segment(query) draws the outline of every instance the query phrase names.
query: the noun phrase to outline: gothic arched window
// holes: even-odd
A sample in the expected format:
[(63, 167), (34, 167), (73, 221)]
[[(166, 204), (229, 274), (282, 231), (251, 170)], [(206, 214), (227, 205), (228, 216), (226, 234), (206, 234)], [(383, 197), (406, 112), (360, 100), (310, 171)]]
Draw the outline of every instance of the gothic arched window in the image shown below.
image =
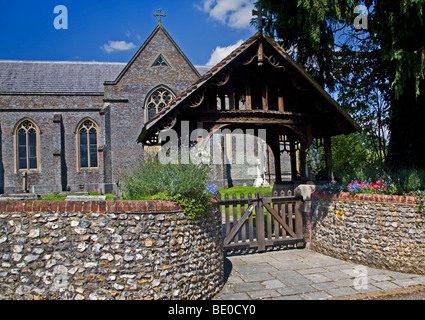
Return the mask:
[(79, 168), (98, 168), (98, 130), (96, 125), (93, 121), (89, 120), (85, 120), (79, 127), (77, 132), (78, 136), (77, 138), (78, 142), (78, 148)]
[(18, 170), (38, 170), (38, 139), (39, 133), (37, 128), (34, 123), (28, 120), (24, 120), (23, 122), (18, 125), (16, 130), (17, 162), (17, 166)]
[(147, 116), (146, 120), (148, 121), (158, 113), (164, 108), (169, 105), (172, 100), (173, 100), (174, 96), (171, 92), (166, 89), (161, 87), (153, 92), (149, 97), (147, 101), (147, 112), (146, 116)]

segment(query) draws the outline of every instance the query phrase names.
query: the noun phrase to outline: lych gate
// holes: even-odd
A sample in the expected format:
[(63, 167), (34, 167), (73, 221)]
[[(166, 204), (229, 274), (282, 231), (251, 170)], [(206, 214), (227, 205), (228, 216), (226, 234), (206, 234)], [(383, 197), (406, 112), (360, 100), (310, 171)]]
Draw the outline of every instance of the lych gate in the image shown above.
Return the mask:
[[(305, 161), (306, 151), (315, 139), (322, 141), (326, 155), (327, 175), (328, 180), (332, 180), (331, 136), (350, 133), (360, 130), (358, 126), (344, 110), (271, 38), (263, 33), (259, 32), (252, 37), (173, 100), (167, 107), (146, 123), (138, 140), (146, 145), (155, 145), (159, 143), (158, 136), (161, 130), (174, 129), (180, 134), (182, 121), (189, 121), (191, 130), (202, 128), (212, 132), (225, 127), (243, 129), (267, 129), (267, 142), (273, 152), (275, 159), (279, 159), (282, 151), (290, 152), (292, 180), (308, 181), (312, 179)], [(276, 183), (281, 183), (280, 161), (275, 161)]]
[[(327, 94), (325, 90), (290, 57), (275, 41), (260, 31), (253, 36), (173, 100), (168, 106), (146, 123), (139, 137), (139, 141), (145, 145), (155, 145), (159, 143), (159, 133), (164, 130), (173, 129), (180, 134), (183, 121), (189, 122), (190, 131), (200, 128), (206, 129), (211, 134), (216, 130), (225, 128), (247, 130), (254, 130), (257, 134), (259, 129), (265, 129), (267, 134), (266, 141), (274, 156), (275, 180), (276, 190), (282, 183), (281, 165), (279, 160), (282, 152), (289, 152), (292, 182), (305, 183), (314, 179), (306, 163), (306, 152), (315, 139), (323, 146), (326, 159), (327, 180), (333, 180), (331, 148), (331, 136), (347, 134), (360, 130), (358, 126), (346, 112)], [(279, 222), (278, 213), (271, 205), (262, 200), (261, 203), (271, 215), (270, 219)], [(287, 223), (282, 220), (280, 224), (291, 237), (298, 242), (300, 234), (291, 234)], [(227, 233), (228, 240), (237, 234), (237, 230)], [(235, 221), (235, 226), (243, 224)]]

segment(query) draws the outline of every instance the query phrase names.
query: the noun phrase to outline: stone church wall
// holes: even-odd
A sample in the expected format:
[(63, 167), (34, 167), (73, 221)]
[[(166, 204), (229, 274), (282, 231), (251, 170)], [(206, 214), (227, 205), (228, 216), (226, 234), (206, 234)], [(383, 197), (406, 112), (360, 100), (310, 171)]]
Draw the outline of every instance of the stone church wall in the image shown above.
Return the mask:
[(0, 192), (13, 193), (22, 191), (23, 178), (21, 173), (17, 171), (14, 129), (21, 120), (26, 118), (32, 121), (39, 129), (39, 147), (38, 154), (39, 168), (36, 172), (28, 172), (28, 184), (35, 187), (33, 191), (40, 193), (49, 193), (65, 191), (68, 186), (71, 190), (80, 191), (80, 185), (93, 186), (91, 191), (97, 191), (99, 186), (104, 184), (104, 178), (103, 157), (99, 153), (99, 169), (84, 172), (77, 169), (76, 130), (79, 123), (85, 118), (89, 118), (95, 121), (99, 127), (99, 143), (104, 145), (104, 120), (101, 112), (103, 105), (103, 95), (68, 95), (54, 94), (24, 95), (0, 95), (0, 119), (1, 141), (0, 164)]
[[(198, 79), (199, 74), (194, 70), (163, 27), (159, 25), (124, 70), (119, 80), (107, 82), (104, 87), (105, 93), (89, 94), (70, 93), (60, 94), (0, 93), (0, 126), (1, 132), (0, 167), (0, 193), (10, 193), (23, 192), (23, 173), (17, 172), (13, 130), (19, 121), (26, 117), (30, 119), (40, 128), (39, 163), (39, 170), (28, 173), (28, 182), (32, 191), (39, 193), (52, 193), (64, 191), (93, 191), (112, 192), (116, 190), (116, 184), (122, 180), (123, 172), (138, 162), (143, 155), (143, 146), (137, 143), (138, 135), (145, 122), (145, 108), (147, 96), (156, 88), (162, 86), (168, 89), (176, 96)], [(99, 130), (98, 169), (78, 170), (76, 143), (76, 128), (79, 122), (88, 117), (97, 123)], [(170, 66), (152, 66), (159, 54), (163, 55)]]

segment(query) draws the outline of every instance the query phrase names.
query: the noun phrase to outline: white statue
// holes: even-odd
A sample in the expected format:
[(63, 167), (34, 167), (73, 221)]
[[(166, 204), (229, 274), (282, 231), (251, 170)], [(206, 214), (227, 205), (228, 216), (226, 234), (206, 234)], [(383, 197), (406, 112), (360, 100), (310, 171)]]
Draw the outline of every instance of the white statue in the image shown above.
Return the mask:
[(256, 172), (256, 178), (254, 182), (253, 187), (255, 187), (257, 188), (262, 186), (263, 182), (263, 180), (261, 172), (261, 164), (259, 159), (257, 157)]
[(265, 167), (260, 160), (260, 159), (257, 158), (256, 171), (256, 178), (254, 182), (253, 187), (258, 188), (260, 187), (265, 188), (270, 186), (266, 179), (266, 172)]
[(269, 187), (270, 187), (270, 185), (267, 180), (266, 177), (266, 171), (264, 167), (263, 171), (263, 175), (262, 180), (263, 180), (262, 187), (266, 188)]

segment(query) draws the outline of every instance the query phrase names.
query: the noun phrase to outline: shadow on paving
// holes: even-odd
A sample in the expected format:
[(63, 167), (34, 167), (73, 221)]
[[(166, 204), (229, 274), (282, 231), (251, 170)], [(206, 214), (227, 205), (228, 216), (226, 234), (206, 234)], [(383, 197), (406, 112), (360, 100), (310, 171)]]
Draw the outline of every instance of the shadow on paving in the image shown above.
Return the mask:
[[(419, 292), (398, 292), (397, 290), (418, 286), (425, 289), (425, 276), (371, 268), (348, 261), (338, 259), (324, 255), (308, 249), (290, 248), (270, 248), (264, 252), (260, 253), (256, 250), (241, 250), (227, 252), (224, 258), (224, 264), (225, 282), (221, 291), (212, 299), (217, 300), (254, 300), (259, 299), (282, 300), (321, 300), (325, 299), (362, 300), (386, 300), (402, 298), (409, 299), (422, 299), (425, 293)], [(396, 290), (394, 293), (390, 290)]]

